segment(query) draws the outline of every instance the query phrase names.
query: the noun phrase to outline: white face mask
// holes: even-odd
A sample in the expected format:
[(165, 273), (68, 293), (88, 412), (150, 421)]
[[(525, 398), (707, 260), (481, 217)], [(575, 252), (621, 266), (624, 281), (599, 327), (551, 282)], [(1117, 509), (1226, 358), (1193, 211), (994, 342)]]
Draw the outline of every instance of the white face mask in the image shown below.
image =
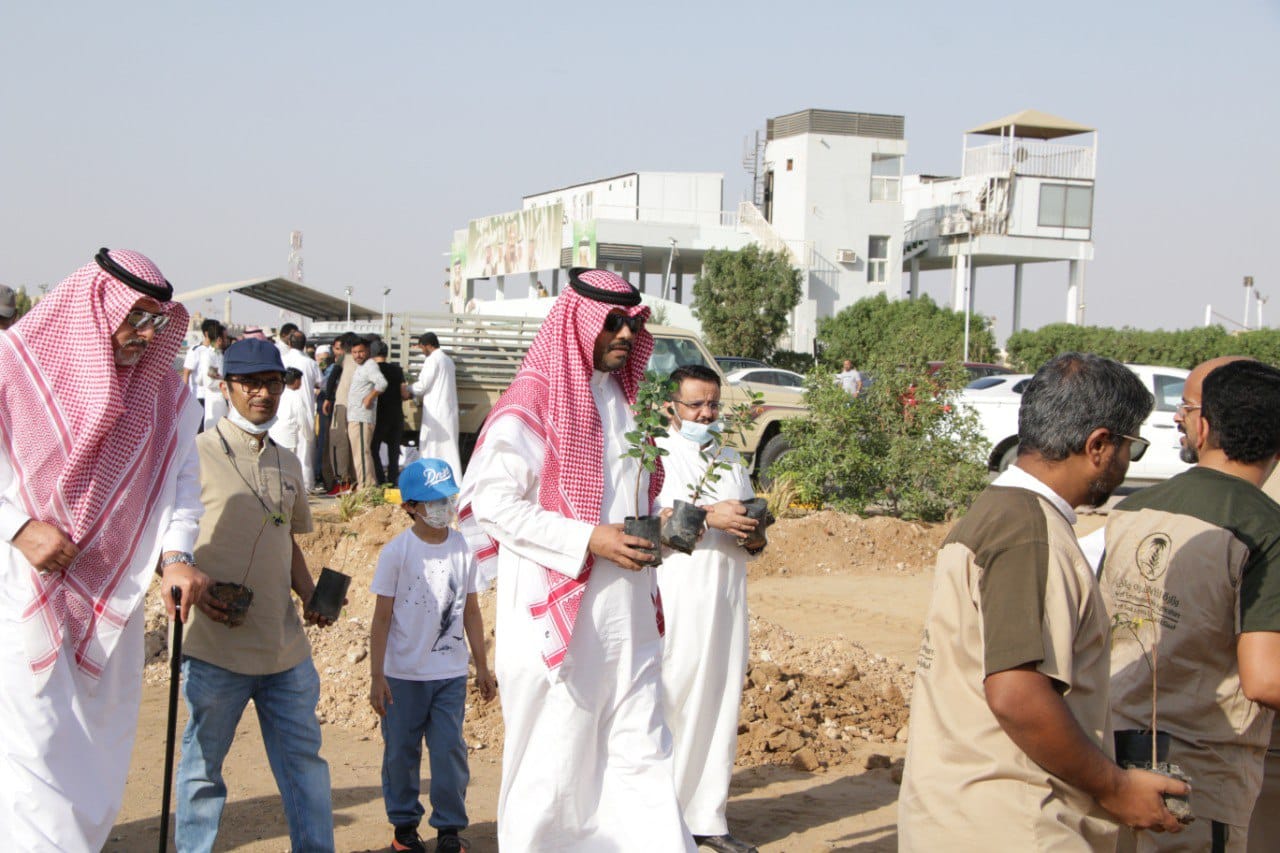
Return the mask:
[(453, 520), (455, 512), (454, 502), (452, 498), (445, 499), (419, 504), (416, 515), (421, 521), (431, 527), (438, 528), (445, 528), (450, 526)]
[(228, 401), (228, 412), (226, 416), (233, 424), (241, 429), (254, 435), (262, 435), (268, 432), (278, 419), (278, 416), (274, 416), (268, 421), (262, 424), (255, 424), (249, 421), (242, 415), (238, 411), (233, 404)]
[(696, 443), (700, 446), (712, 440), (712, 433), (719, 433), (721, 428), (720, 421), (715, 421), (709, 424), (705, 424), (686, 419), (682, 421), (679, 431), (681, 436)]

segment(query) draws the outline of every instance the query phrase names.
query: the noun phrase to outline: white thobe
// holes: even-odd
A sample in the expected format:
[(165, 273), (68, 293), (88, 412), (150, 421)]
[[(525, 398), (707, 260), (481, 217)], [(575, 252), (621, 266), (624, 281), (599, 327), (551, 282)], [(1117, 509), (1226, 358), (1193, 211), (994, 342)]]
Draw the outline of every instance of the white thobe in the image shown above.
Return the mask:
[(23, 648), (25, 631), (34, 626), (19, 619), (31, 593), (30, 564), (9, 540), (28, 519), (22, 507), (10, 461), (0, 449), (0, 624), (0, 646), (8, 651), (0, 657), (0, 822), (7, 850), (98, 851), (104, 846), (122, 803), (141, 701), (145, 625), (144, 598), (162, 551), (192, 551), (203, 511), (200, 499), (199, 466), (194, 440), (199, 417), (194, 400), (181, 416), (177, 451), (180, 461), (172, 466), (153, 512), (132, 555), (120, 555), (129, 565), (111, 600), (120, 608), (136, 603), (97, 680), (75, 666), (73, 647), (64, 646), (46, 680), (33, 674)]
[(322, 373), (316, 361), (306, 355), (303, 351), (290, 348), (283, 355), (283, 362), (286, 368), (295, 368), (302, 374), (301, 392), (306, 400), (306, 405), (311, 415), (313, 433), (316, 408), (316, 390), (322, 381)]
[[(725, 811), (736, 752), (740, 704), (749, 653), (746, 586), (747, 553), (730, 533), (708, 528), (691, 555), (668, 551), (656, 572), (664, 609), (666, 630), (662, 666), (662, 694), (665, 718), (673, 739), (676, 787), (683, 816), (693, 835), (710, 836), (727, 834)], [(676, 433), (657, 442), (670, 453), (663, 458), (666, 478), (657, 503), (665, 509), (678, 500), (689, 501), (689, 484), (697, 483), (708, 466), (695, 443)], [(735, 452), (726, 448), (725, 457), (734, 463), (697, 503), (703, 506), (729, 499), (747, 500), (755, 496), (746, 470)]]
[[(553, 676), (543, 663), (544, 631), (530, 616), (529, 606), (546, 598), (545, 566), (572, 578), (582, 571), (593, 526), (542, 508), (538, 501), (538, 481), (545, 453), (542, 442), (513, 414), (494, 421), (466, 476), (476, 522), (499, 543), (495, 661), (506, 730), (498, 818), (499, 847), (513, 851), (694, 851), (692, 841), (682, 822), (673, 785), (670, 736), (663, 722), (659, 696), (661, 640), (655, 621), (653, 570), (632, 572), (599, 557), (594, 560), (565, 660)], [(612, 375), (596, 372), (591, 388), (604, 430), (602, 523), (620, 522), (634, 511), (637, 461), (625, 456), (624, 433), (634, 425), (619, 385)], [(641, 481), (641, 502), (647, 504), (647, 477)]]
[[(202, 351), (199, 363), (199, 382), (203, 385), (204, 413), (204, 429), (211, 429), (228, 411), (228, 404), (220, 389), (221, 373), (223, 365), (223, 353), (213, 346), (209, 346)], [(210, 370), (216, 371), (220, 378), (214, 378), (209, 375)]]
[(418, 378), (411, 388), (414, 398), (421, 401), (422, 421), (419, 438), (419, 452), (422, 457), (442, 459), (450, 464), (456, 478), (462, 477), (458, 443), (458, 407), (454, 362), (440, 349), (435, 349), (425, 360)]
[(313, 464), (316, 440), (314, 425), (314, 409), (309, 407), (304, 395), (305, 377), (303, 388), (296, 390), (287, 387), (282, 394), (276, 421), (269, 430), (269, 437), (279, 445), (293, 452), (298, 458), (302, 466), (304, 484), (309, 490), (314, 484)]

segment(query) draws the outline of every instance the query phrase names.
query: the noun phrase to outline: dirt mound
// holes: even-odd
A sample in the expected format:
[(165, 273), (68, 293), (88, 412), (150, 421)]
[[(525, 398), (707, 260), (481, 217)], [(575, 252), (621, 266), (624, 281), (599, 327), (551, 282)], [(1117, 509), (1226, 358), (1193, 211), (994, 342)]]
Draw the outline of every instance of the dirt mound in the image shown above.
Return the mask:
[[(750, 619), (751, 652), (739, 724), (738, 765), (787, 764), (806, 770), (863, 761), (866, 744), (905, 740), (911, 673), (904, 666), (845, 639), (814, 641), (798, 637), (761, 618)], [(316, 531), (297, 537), (314, 574), (324, 565), (353, 576), (343, 617), (329, 629), (306, 628), (322, 685), (317, 715), (323, 724), (373, 732), (379, 720), (368, 704), (369, 630), (375, 599), (369, 589), (380, 548), (408, 525), (399, 507), (377, 506), (343, 524), (333, 513), (317, 514)], [(864, 519), (826, 511), (795, 519), (782, 519), (770, 531), (770, 548), (752, 566), (751, 575), (889, 571), (916, 573), (931, 562), (947, 529), (880, 518)], [(484, 703), (473, 689), (469, 694), (464, 735), (472, 750), (485, 750), (492, 761), (499, 756), (504, 732), (499, 702)], [(165, 619), (157, 592), (148, 595), (147, 683), (167, 681)], [(480, 596), (492, 659), (494, 600), (492, 591)]]
[(950, 524), (924, 524), (883, 517), (864, 518), (825, 509), (794, 519), (783, 519), (769, 529), (770, 545), (759, 558), (750, 564), (749, 576), (849, 573), (853, 574), (890, 571), (915, 573), (932, 564), (938, 549), (950, 529)]

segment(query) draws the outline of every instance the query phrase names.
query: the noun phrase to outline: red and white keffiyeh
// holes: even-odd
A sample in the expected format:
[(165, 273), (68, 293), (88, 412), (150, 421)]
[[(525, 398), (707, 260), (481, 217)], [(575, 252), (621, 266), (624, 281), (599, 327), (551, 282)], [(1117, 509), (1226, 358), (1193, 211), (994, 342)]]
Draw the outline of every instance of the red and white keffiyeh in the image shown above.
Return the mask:
[[(37, 621), (43, 630), (27, 630), (29, 664), (37, 675), (52, 669), (67, 634), (79, 669), (98, 678), (117, 636), (137, 603), (111, 600), (153, 515), (170, 467), (175, 464), (178, 414), (189, 392), (172, 365), (189, 322), (187, 312), (178, 302), (162, 305), (171, 322), (155, 337), (134, 367), (116, 367), (111, 338), (142, 294), (90, 262), (64, 280), (0, 338), (0, 436), (14, 472), (20, 504), (27, 515), (60, 528), (81, 550), (66, 571), (43, 574), (30, 570), (31, 598), (21, 617)], [(159, 286), (166, 284), (159, 270), (143, 254), (113, 249), (109, 257), (131, 274)]]
[[(604, 438), (601, 421), (589, 386), (594, 370), (594, 346), (607, 314), (617, 310), (647, 319), (650, 308), (640, 305), (625, 308), (586, 298), (570, 288), (561, 293), (540, 328), (513, 382), (494, 406), (477, 441), (475, 453), (483, 446), (488, 427), (504, 415), (514, 415), (545, 444), (545, 456), (539, 482), (539, 504), (544, 508), (593, 525), (600, 523), (603, 489)], [(531, 616), (546, 623), (551, 639), (542, 655), (549, 670), (556, 670), (564, 660), (594, 558), (590, 554), (578, 578), (571, 578), (544, 566), (547, 598), (530, 606)], [(631, 352), (624, 368), (615, 373), (627, 401), (634, 404), (654, 342), (650, 332), (643, 330), (634, 336)], [(482, 575), (493, 576), (499, 544), (478, 529), (468, 500), (459, 511), (460, 525), (476, 556)], [(602, 270), (583, 271), (579, 278), (594, 288), (633, 294), (634, 288), (616, 274)], [(660, 464), (649, 480), (650, 507), (661, 489), (663, 476)]]

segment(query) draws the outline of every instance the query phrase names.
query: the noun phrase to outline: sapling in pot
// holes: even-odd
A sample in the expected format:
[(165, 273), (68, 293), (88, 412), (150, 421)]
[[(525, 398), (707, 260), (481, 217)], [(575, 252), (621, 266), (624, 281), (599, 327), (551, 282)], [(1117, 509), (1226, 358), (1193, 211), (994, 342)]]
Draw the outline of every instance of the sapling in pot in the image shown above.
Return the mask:
[[(1118, 730), (1114, 732), (1116, 761), (1121, 767), (1144, 769), (1189, 783), (1190, 779), (1179, 766), (1168, 762), (1168, 754), (1172, 737), (1166, 732), (1160, 732), (1158, 728), (1158, 618), (1152, 597), (1152, 590), (1149, 584), (1146, 589), (1146, 608), (1148, 615), (1135, 617), (1120, 612), (1112, 617), (1112, 632), (1126, 631), (1139, 646), (1151, 674), (1151, 724), (1148, 730), (1134, 729)], [(1194, 819), (1187, 796), (1164, 794), (1165, 807), (1182, 823), (1189, 823)], [(1144, 642), (1140, 632), (1145, 625), (1151, 625), (1151, 637), (1150, 648)]]
[[(764, 401), (761, 392), (749, 391), (750, 399), (734, 405), (722, 416), (720, 429), (710, 432), (710, 442), (698, 450), (706, 466), (703, 473), (696, 483), (688, 484), (689, 500), (675, 500), (672, 515), (663, 526), (663, 544), (686, 554), (691, 554), (705, 523), (706, 509), (697, 505), (698, 501), (705, 498), (726, 471), (735, 464), (726, 457), (725, 434), (737, 436), (740, 444), (745, 444), (745, 434), (755, 427), (755, 417)], [(767, 503), (754, 498), (748, 505), (748, 515), (761, 522), (750, 538), (763, 537), (764, 513), (767, 509)], [(760, 509), (750, 505), (757, 501), (764, 505)], [(752, 515), (752, 509), (757, 509), (758, 514)]]
[(636, 429), (625, 433), (628, 449), (625, 456), (638, 460), (634, 505), (636, 514), (624, 519), (624, 533), (647, 539), (653, 546), (649, 565), (661, 564), (660, 540), (661, 518), (656, 515), (640, 513), (641, 489), (645, 473), (654, 474), (661, 456), (667, 455), (667, 451), (657, 446), (656, 439), (666, 436), (669, 420), (664, 411), (664, 405), (669, 395), (670, 382), (647, 376), (638, 388), (636, 402), (631, 406)]

